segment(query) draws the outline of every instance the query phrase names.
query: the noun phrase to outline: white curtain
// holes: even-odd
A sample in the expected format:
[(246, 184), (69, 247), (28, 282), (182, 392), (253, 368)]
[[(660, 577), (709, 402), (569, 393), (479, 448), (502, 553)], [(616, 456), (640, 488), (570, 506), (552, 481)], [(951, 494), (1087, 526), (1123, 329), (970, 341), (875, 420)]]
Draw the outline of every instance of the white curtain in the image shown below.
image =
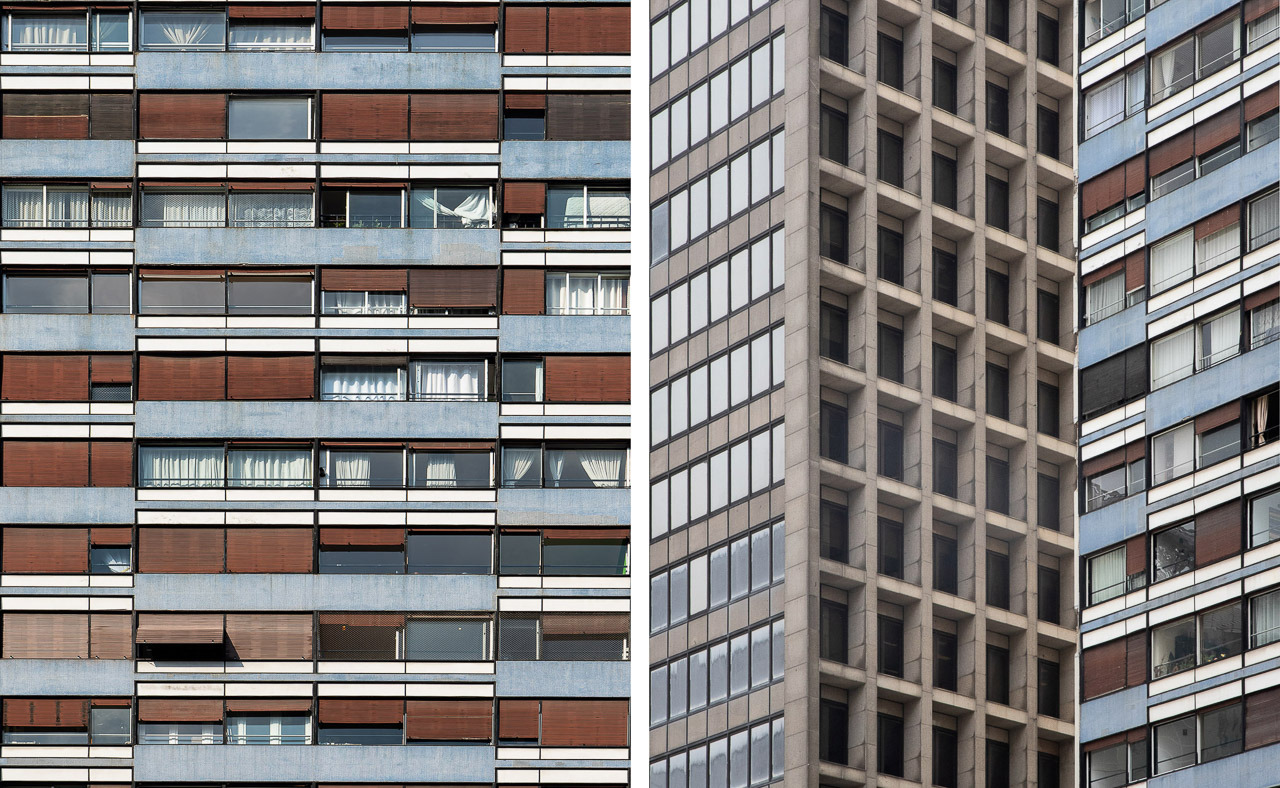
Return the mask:
[(283, 193), (233, 192), (230, 196), (232, 226), (243, 227), (309, 227), (313, 225), (313, 197), (311, 193)]
[(405, 293), (394, 293), (351, 291), (323, 291), (324, 312), (328, 314), (351, 315), (405, 315), (406, 297)]
[(1253, 432), (1255, 436), (1256, 445), (1260, 446), (1266, 443), (1266, 439), (1265, 432), (1268, 419), (1268, 412), (1269, 408), (1268, 397), (1264, 395), (1257, 398), (1253, 404)]
[(1203, 369), (1238, 355), (1240, 340), (1240, 310), (1236, 309), (1200, 325), (1200, 350), (1197, 362), (1197, 369)]
[(223, 14), (153, 12), (143, 14), (143, 45), (160, 46), (166, 48), (216, 48), (222, 45), (226, 18)]
[(425, 227), (487, 228), (491, 226), (493, 207), (489, 188), (422, 188), (413, 190), (414, 208), (417, 220), (412, 222), (414, 226)]
[(1226, 228), (1196, 241), (1195, 256), (1197, 274), (1203, 273), (1234, 258), (1239, 255), (1239, 223), (1234, 223)]
[(1085, 136), (1089, 137), (1123, 119), (1125, 107), (1125, 76), (1121, 77), (1106, 85), (1095, 89), (1085, 96)]
[(563, 476), (566, 451), (560, 450), (548, 450), (545, 455), (546, 471), (548, 481), (554, 482), (553, 486), (558, 486)]
[(603, 314), (627, 314), (629, 310), (629, 281), (626, 277), (610, 276), (603, 276), (601, 280), (600, 301), (600, 309)]
[(423, 470), (420, 478), (422, 486), (435, 488), (442, 487), (457, 487), (457, 470), (455, 460), (455, 455), (446, 453), (420, 453), (415, 456), (415, 461)]
[(1090, 571), (1091, 605), (1120, 595), (1124, 592), (1126, 576), (1126, 550), (1118, 549), (1091, 559), (1089, 563)]
[(229, 46), (233, 49), (311, 48), (313, 41), (313, 26), (309, 24), (256, 21), (252, 23), (238, 23), (231, 26), (229, 36)]
[(1125, 298), (1125, 274), (1121, 272), (1108, 277), (1085, 288), (1086, 312), (1090, 324), (1122, 311)]
[(1249, 204), (1249, 249), (1253, 250), (1280, 238), (1280, 191), (1272, 191), (1271, 193), (1254, 201)]
[(413, 363), (412, 389), (416, 398), (432, 400), (481, 400), (481, 382), (483, 378), (484, 363), (478, 362), (451, 362), (419, 361)]
[(1251, 602), (1251, 613), (1250, 617), (1251, 627), (1251, 634), (1250, 648), (1259, 647), (1280, 640), (1280, 592), (1273, 592), (1254, 598)]
[(551, 274), (547, 278), (546, 289), (548, 313), (553, 314), (592, 314), (596, 312), (595, 303), (596, 287), (599, 279), (598, 275)]
[(1176, 236), (1152, 245), (1150, 256), (1152, 287), (1153, 291), (1160, 291), (1189, 278), (1193, 269), (1194, 239), (1192, 230), (1188, 230)]
[(1195, 69), (1195, 40), (1189, 41), (1163, 53), (1152, 59), (1150, 76), (1152, 100), (1159, 101), (1182, 87), (1187, 77), (1193, 76)]
[(612, 449), (604, 450), (578, 450), (578, 457), (586, 474), (596, 487), (616, 487), (621, 485), (621, 473), (625, 455), (625, 451)]
[(540, 457), (541, 451), (537, 448), (516, 448), (504, 447), (502, 454), (502, 479), (504, 485), (517, 486), (537, 486), (538, 480), (538, 475), (535, 469)]
[(48, 227), (87, 227), (89, 223), (90, 205), (90, 196), (88, 190), (73, 190), (49, 188), (47, 192)]
[(139, 487), (218, 487), (224, 484), (223, 447), (153, 447), (141, 448), (139, 464)]
[(1152, 484), (1157, 485), (1192, 470), (1195, 441), (1194, 426), (1190, 424), (1153, 438), (1151, 447), (1152, 453), (1151, 462)]
[(1153, 342), (1151, 350), (1151, 372), (1152, 388), (1158, 388), (1184, 378), (1192, 373), (1195, 350), (1194, 333), (1190, 327), (1174, 335)]
[(94, 193), (92, 203), (92, 220), (95, 227), (132, 227), (132, 203), (128, 193)]
[(38, 227), (43, 225), (44, 217), (44, 191), (42, 186), (6, 186), (3, 190), (3, 222), (5, 227)]
[(328, 485), (336, 487), (366, 487), (371, 485), (372, 463), (372, 457), (369, 453), (351, 452), (331, 452), (329, 456)]
[(399, 400), (404, 399), (402, 369), (392, 366), (337, 366), (324, 368), (322, 374), (322, 398), (329, 400)]
[(186, 194), (170, 193), (145, 193), (142, 199), (142, 224), (146, 226), (177, 227), (219, 227), (226, 224), (226, 201), (223, 193)]
[(308, 450), (232, 450), (229, 455), (229, 477), (231, 486), (258, 487), (306, 487), (311, 485), (311, 456)]
[(82, 11), (79, 16), (36, 16), (16, 15), (12, 16), (11, 44), (14, 49), (58, 49), (81, 50), (87, 49), (87, 20)]

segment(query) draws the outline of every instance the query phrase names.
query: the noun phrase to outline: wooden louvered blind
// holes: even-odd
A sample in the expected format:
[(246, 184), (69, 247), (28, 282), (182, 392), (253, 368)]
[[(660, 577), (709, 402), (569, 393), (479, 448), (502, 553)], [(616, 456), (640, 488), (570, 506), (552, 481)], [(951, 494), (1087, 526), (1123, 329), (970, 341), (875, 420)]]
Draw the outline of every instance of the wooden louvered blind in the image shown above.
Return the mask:
[(313, 706), (310, 698), (247, 699), (235, 698), (228, 698), (225, 702), (227, 713), (280, 713), (309, 714)]
[(1081, 668), (1083, 699), (1087, 700), (1125, 687), (1126, 679), (1126, 646), (1125, 639), (1121, 638), (1083, 650)]
[(614, 528), (547, 528), (542, 531), (544, 540), (549, 541), (615, 540), (629, 540), (630, 530), (626, 527), (616, 527)]
[(90, 356), (89, 380), (93, 383), (122, 383), (131, 384), (133, 380), (133, 360), (131, 356), (126, 354), (103, 354)]
[(89, 357), (85, 355), (29, 355), (7, 354), (3, 357), (2, 371), (0, 375), (0, 398), (11, 401), (83, 401), (89, 399)]
[(490, 741), (492, 737), (493, 713), (493, 700), (449, 699), (428, 700), (408, 700), (406, 704), (406, 737), (413, 741)]
[(1195, 155), (1201, 156), (1240, 136), (1241, 108), (1236, 106), (1213, 116), (1194, 126), (1195, 138)]
[(117, 613), (91, 613), (89, 617), (90, 623), (90, 657), (94, 659), (133, 659), (132, 645), (133, 638), (131, 617), (127, 614)]
[(2, 559), (0, 563), (0, 570), (4, 573), (35, 573), (39, 574), (84, 573), (88, 571), (88, 528), (27, 527), (10, 526), (3, 529)]
[(141, 526), (138, 530), (138, 568), (141, 573), (191, 573), (206, 574), (221, 573), (224, 566), (225, 529), (220, 527), (163, 526)]
[(630, 5), (588, 5), (576, 4), (555, 5), (549, 6), (548, 36), (548, 51), (553, 53), (627, 54), (630, 50)]
[(627, 700), (543, 700), (542, 705), (542, 730), (541, 745), (549, 747), (568, 746), (627, 747), (628, 705)]
[(7, 727), (64, 728), (88, 728), (89, 701), (85, 699), (27, 698), (6, 698), (3, 702), (3, 723)]
[[(1246, 98), (1244, 104), (1244, 119), (1246, 123), (1256, 119), (1280, 106), (1280, 87), (1274, 84)], [(1273, 10), (1277, 4), (1277, 0), (1270, 0)]]
[(0, 97), (0, 131), (4, 138), (49, 139), (86, 139), (89, 135), (89, 95), (85, 93), (7, 93)]
[(321, 102), (321, 131), (323, 140), (356, 140), (361, 141), (382, 140), (401, 141), (408, 140), (409, 96), (402, 93), (324, 93)]
[(351, 292), (360, 291), (406, 292), (408, 287), (408, 270), (401, 268), (388, 268), (366, 267), (364, 268), (324, 268), (321, 272), (321, 289), (327, 291), (346, 291)]
[(1086, 218), (1093, 216), (1125, 199), (1125, 166), (1121, 165), (1105, 172), (1081, 184), (1080, 189), (1082, 215)]
[(503, 268), (502, 314), (540, 315), (545, 313), (546, 298), (545, 287), (545, 271), (540, 268)]
[(1240, 418), (1241, 412), (1241, 402), (1231, 402), (1195, 417), (1195, 433), (1201, 434), (1228, 424)]
[(140, 722), (217, 722), (223, 720), (223, 698), (213, 698), (186, 699), (178, 698), (139, 698), (137, 704), (137, 717)]
[(1197, 515), (1195, 519), (1195, 545), (1196, 567), (1202, 567), (1238, 553), (1242, 550), (1242, 517), (1241, 504), (1237, 501), (1215, 507)]
[(226, 399), (226, 357), (221, 355), (164, 355), (143, 353), (138, 356), (138, 397), (139, 401), (148, 400), (198, 401), (221, 400)]
[(535, 741), (539, 740), (539, 718), (540, 702), (536, 700), (503, 700), (498, 701), (498, 737), (502, 740)]
[(546, 139), (551, 140), (625, 140), (630, 138), (630, 106), (627, 94), (619, 93), (551, 93), (546, 98)]
[(497, 93), (456, 93), (434, 92), (430, 93), (415, 93), (410, 96), (409, 139), (419, 141), (498, 140), (499, 101)]
[(504, 9), (503, 42), (503, 51), (507, 53), (547, 53), (547, 7), (540, 6), (506, 5)]
[(433, 308), (476, 308), (497, 307), (497, 268), (410, 268), (409, 277), (409, 302), (412, 307)]
[(228, 573), (310, 573), (313, 567), (313, 530), (309, 527), (254, 527), (236, 528), (227, 528), (226, 537), (226, 564)]
[(503, 187), (503, 212), (515, 214), (544, 214), (546, 202), (546, 184), (542, 182), (504, 182)]
[(130, 440), (98, 440), (89, 442), (90, 460), (90, 474), (89, 485), (95, 487), (133, 487), (133, 446)]
[(89, 136), (93, 139), (134, 139), (133, 112), (134, 104), (132, 95), (128, 93), (90, 93), (89, 98), (89, 111), (90, 121)]
[(1248, 695), (1244, 699), (1244, 720), (1245, 748), (1250, 749), (1280, 742), (1280, 686)]
[(367, 4), (324, 4), (322, 15), (322, 25), (324, 29), (345, 30), (402, 30), (408, 27), (409, 11), (408, 6), (397, 6), (369, 3)]
[(368, 547), (373, 546), (402, 546), (405, 541), (405, 533), (403, 528), (349, 527), (322, 527), (320, 531), (320, 542), (322, 546), (329, 547), (354, 546)]
[(1278, 299), (1280, 299), (1280, 285), (1273, 285), (1245, 296), (1244, 303), (1244, 309), (1249, 310), (1255, 309)]
[(1125, 542), (1126, 556), (1126, 574), (1132, 575), (1146, 570), (1146, 535), (1139, 535), (1131, 538)]
[(1149, 175), (1154, 177), (1189, 159), (1193, 156), (1195, 148), (1194, 141), (1194, 129), (1189, 129), (1152, 147), (1149, 152)]
[(354, 699), (320, 698), (318, 706), (319, 723), (327, 724), (331, 723), (357, 725), (386, 724), (399, 724), (403, 723), (404, 699)]
[(1125, 687), (1131, 687), (1139, 686), (1147, 681), (1147, 666), (1148, 662), (1147, 637), (1145, 630), (1130, 634), (1125, 638), (1126, 660), (1126, 672)]
[(139, 139), (222, 139), (226, 137), (227, 121), (227, 98), (225, 94), (209, 93), (138, 93)]
[(0, 653), (3, 658), (70, 659), (81, 659), (89, 657), (89, 637), (88, 616), (84, 613), (63, 613), (42, 612), (38, 613), (3, 613), (2, 647)]
[(416, 25), (459, 26), (497, 26), (499, 11), (498, 5), (475, 5), (431, 4), (429, 5), (415, 5), (412, 9), (412, 22)]
[(628, 402), (630, 398), (630, 368), (628, 356), (546, 356), (545, 361), (545, 399), (549, 402), (604, 402), (617, 403)]
[(128, 545), (132, 544), (132, 526), (97, 526), (90, 529), (90, 543), (95, 546)]
[(1240, 206), (1237, 204), (1197, 221), (1194, 227), (1194, 236), (1197, 241), (1226, 229), (1239, 222), (1240, 218)]
[(219, 644), (224, 642), (224, 618), (222, 613), (139, 613), (136, 634), (136, 642), (140, 644)]
[(541, 620), (543, 635), (555, 636), (606, 635), (612, 636), (629, 634), (630, 628), (630, 616), (625, 613), (544, 613)]
[(227, 356), (226, 367), (227, 381), (226, 386), (227, 400), (305, 400), (314, 398), (315, 382), (315, 357), (311, 355), (234, 355)]
[(264, 5), (230, 4), (228, 8), (228, 17), (234, 19), (315, 19), (315, 6), (310, 4), (276, 5)]
[(16, 487), (86, 487), (89, 482), (89, 441), (31, 441), (12, 440), (3, 442), (3, 486)]
[(226, 618), (227, 657), (231, 659), (309, 660), (313, 658), (312, 636), (313, 624), (311, 614), (273, 614), (261, 613), (245, 614), (227, 613)]

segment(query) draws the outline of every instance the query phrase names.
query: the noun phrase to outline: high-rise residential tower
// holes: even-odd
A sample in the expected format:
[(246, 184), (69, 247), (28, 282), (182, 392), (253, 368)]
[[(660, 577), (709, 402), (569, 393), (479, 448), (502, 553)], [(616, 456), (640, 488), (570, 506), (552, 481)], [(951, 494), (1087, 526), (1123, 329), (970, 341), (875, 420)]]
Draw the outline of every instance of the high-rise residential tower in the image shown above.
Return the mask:
[(1084, 2), (1079, 47), (1079, 208), (1076, 231), (1079, 254), (1079, 526), (1081, 634), (1080, 730), (1082, 785), (1110, 787), (1145, 781), (1154, 786), (1275, 786), (1280, 738), (1280, 415), (1280, 150), (1277, 109), (1280, 98), (1280, 11), (1275, 0), (1130, 2)]
[(0, 73), (0, 562), (1, 785), (55, 788), (209, 786), (548, 786), (570, 783), (619, 788), (628, 782), (629, 656), (629, 6), (602, 2), (99, 2), (4, 5)]
[(1073, 556), (1074, 261), (1071, 240), (1074, 28), (1070, 3), (999, 0), (977, 2), (680, 0), (652, 5), (652, 435), (651, 783), (656, 788), (742, 788), (780, 781), (790, 786), (923, 785), (956, 786), (1070, 785), (1075, 779)]

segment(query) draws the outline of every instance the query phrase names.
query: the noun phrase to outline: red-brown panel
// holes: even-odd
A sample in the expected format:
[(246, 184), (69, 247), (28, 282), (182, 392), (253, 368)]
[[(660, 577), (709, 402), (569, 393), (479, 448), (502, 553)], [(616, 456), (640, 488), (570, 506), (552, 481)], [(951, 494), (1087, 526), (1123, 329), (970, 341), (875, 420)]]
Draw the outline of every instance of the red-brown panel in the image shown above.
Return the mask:
[(313, 567), (313, 529), (309, 527), (228, 527), (226, 537), (227, 571), (235, 573), (310, 573)]
[(226, 359), (227, 400), (307, 400), (314, 398), (316, 361), (314, 355), (253, 355), (231, 354)]
[(431, 93), (415, 93), (410, 96), (410, 139), (425, 141), (486, 141), (498, 139), (499, 102), (497, 93), (456, 93), (435, 92)]
[(222, 139), (226, 137), (227, 121), (227, 98), (225, 94), (213, 93), (140, 93), (138, 97), (139, 117), (139, 135), (141, 139)]
[(3, 358), (3, 368), (0, 380), (0, 399), (12, 401), (88, 401), (89, 365), (89, 355), (34, 355), (6, 354)]
[(549, 6), (548, 39), (548, 52), (556, 53), (627, 54), (630, 50), (630, 7), (626, 5), (587, 5), (575, 3)]
[(324, 93), (321, 102), (321, 122), (322, 140), (353, 140), (360, 141), (383, 140), (402, 141), (408, 139), (409, 97), (403, 93)]
[(224, 565), (225, 528), (220, 527), (187, 526), (140, 526), (138, 530), (138, 571), (144, 573), (222, 573)]
[(165, 355), (144, 353), (139, 355), (139, 374), (138, 397), (139, 401), (148, 400), (198, 401), (221, 400), (226, 399), (226, 357), (221, 355)]
[(90, 442), (90, 487), (133, 487), (133, 443), (126, 440), (99, 440)]
[(503, 51), (507, 53), (547, 53), (547, 8), (543, 6), (506, 5), (504, 9), (503, 42)]
[(626, 747), (628, 743), (628, 700), (544, 700), (542, 704), (542, 733), (541, 744), (548, 747), (567, 746)]
[(545, 289), (545, 271), (541, 268), (503, 268), (502, 314), (531, 315), (540, 315), (545, 313), (546, 296)]
[(89, 485), (89, 441), (32, 441), (10, 440), (3, 443), (3, 486), (16, 487), (84, 487)]
[(7, 573), (43, 574), (84, 573), (88, 572), (88, 528), (33, 527), (9, 526), (3, 529), (2, 559), (0, 563), (0, 571)]

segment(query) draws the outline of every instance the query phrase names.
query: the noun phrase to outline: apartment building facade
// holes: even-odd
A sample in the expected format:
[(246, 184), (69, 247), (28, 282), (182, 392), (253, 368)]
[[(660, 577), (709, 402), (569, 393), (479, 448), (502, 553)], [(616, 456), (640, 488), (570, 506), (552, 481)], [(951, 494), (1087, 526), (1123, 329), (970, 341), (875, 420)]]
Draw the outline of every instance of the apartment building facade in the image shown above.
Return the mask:
[(1277, 105), (1280, 101), (1280, 13), (1275, 2), (1170, 2), (1158, 3), (1084, 3), (1080, 35), (1079, 210), (1077, 232), (1081, 282), (1079, 347), (1081, 692), (1080, 765), (1091, 786), (1274, 785), (1279, 732), (1274, 717), (1280, 682), (1275, 611), (1280, 610), (1275, 535), (1280, 523), (1280, 343), (1280, 209)]
[(0, 67), (0, 274), (3, 278), (0, 351), (0, 784), (31, 786), (396, 785), (626, 785), (630, 755), (629, 6), (569, 2), (46, 3), (4, 6)]
[(651, 787), (741, 788), (779, 782), (789, 785), (1058, 786), (1074, 783), (1074, 585), (1073, 284), (1071, 233), (1074, 28), (1070, 5), (1040, 2), (728, 2), (689, 0), (651, 5), (651, 473)]

